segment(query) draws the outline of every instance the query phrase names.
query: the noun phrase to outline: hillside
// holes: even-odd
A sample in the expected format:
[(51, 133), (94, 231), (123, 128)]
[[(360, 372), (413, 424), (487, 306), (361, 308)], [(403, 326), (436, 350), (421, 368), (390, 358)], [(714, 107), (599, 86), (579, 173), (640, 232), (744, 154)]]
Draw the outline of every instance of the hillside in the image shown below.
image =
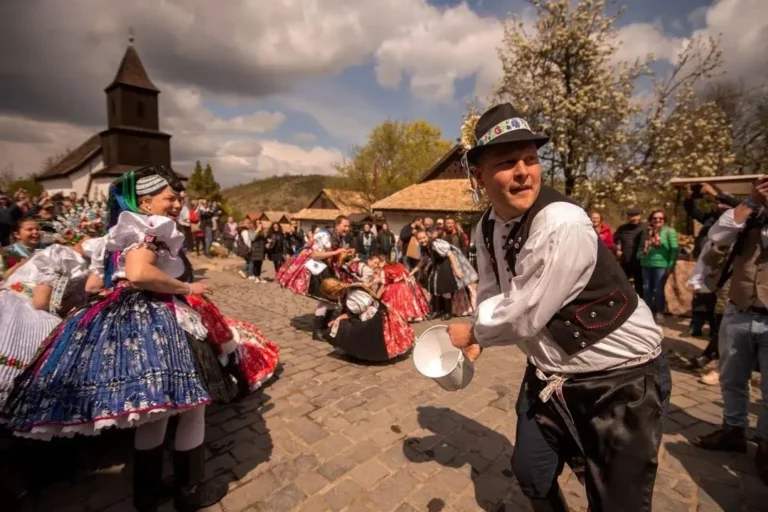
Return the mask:
[(344, 189), (349, 188), (345, 179), (337, 176), (307, 175), (300, 176), (287, 176), (266, 178), (223, 190), (223, 195), (233, 210), (242, 214), (255, 211), (282, 211), (295, 212), (307, 206), (312, 199), (324, 188)]

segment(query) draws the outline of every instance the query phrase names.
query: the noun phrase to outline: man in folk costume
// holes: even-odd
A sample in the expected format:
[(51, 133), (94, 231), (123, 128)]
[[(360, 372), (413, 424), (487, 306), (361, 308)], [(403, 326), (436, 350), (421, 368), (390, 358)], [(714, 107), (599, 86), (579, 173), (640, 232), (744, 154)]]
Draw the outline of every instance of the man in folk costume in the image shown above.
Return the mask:
[(474, 324), (456, 324), (449, 326), (451, 341), (471, 359), (477, 359), (485, 346), (517, 344), (529, 358), (516, 407), (518, 416), (513, 471), (535, 511), (557, 512), (570, 510), (556, 481), (566, 462), (583, 461), (585, 468), (584, 482), (591, 512), (650, 511), (662, 432), (662, 423), (671, 390), (671, 375), (661, 351), (662, 332), (622, 271), (614, 256), (599, 240), (585, 211), (569, 198), (541, 183), (541, 168), (536, 150), (548, 142), (548, 137), (534, 134), (512, 105), (503, 104), (486, 111), (468, 133), (477, 141), (464, 157), (475, 201), (479, 201), (479, 186), (484, 188), (492, 205), (482, 217), (476, 231), (479, 280), (478, 309)]
[(307, 295), (320, 299), (315, 311), (313, 338), (318, 341), (324, 341), (323, 332), (328, 326), (335, 306), (328, 303), (321, 290), (321, 284), (323, 279), (337, 276), (335, 269), (340, 260), (334, 261), (334, 258), (338, 258), (348, 252), (348, 246), (344, 240), (350, 229), (350, 222), (347, 216), (336, 217), (333, 230), (322, 230), (314, 236), (311, 257), (315, 264), (315, 268), (310, 268), (311, 274)]

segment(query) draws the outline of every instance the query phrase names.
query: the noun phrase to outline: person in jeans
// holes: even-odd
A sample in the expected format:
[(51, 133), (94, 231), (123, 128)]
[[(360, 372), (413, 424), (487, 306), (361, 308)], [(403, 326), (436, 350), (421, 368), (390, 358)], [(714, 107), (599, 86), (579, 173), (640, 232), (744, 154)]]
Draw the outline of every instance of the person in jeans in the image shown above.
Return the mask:
[(626, 276), (631, 280), (638, 295), (643, 296), (643, 286), (642, 269), (637, 254), (640, 239), (642, 235), (647, 229), (647, 224), (642, 221), (642, 213), (639, 209), (631, 208), (626, 212), (627, 218), (627, 222), (618, 227), (616, 231), (613, 235), (616, 256)]
[(637, 255), (643, 271), (643, 296), (644, 300), (654, 314), (655, 318), (658, 323), (664, 322), (665, 303), (664, 286), (668, 276), (675, 266), (678, 253), (678, 237), (676, 231), (665, 224), (665, 215), (663, 210), (654, 210), (649, 216), (649, 227), (647, 231), (642, 233)]
[[(723, 424), (721, 428), (709, 434), (696, 438), (693, 443), (702, 449), (728, 451), (747, 452), (746, 430), (748, 426), (749, 382), (756, 364), (768, 369), (768, 267), (764, 264), (768, 255), (765, 251), (764, 232), (768, 224), (768, 212), (765, 208), (768, 197), (768, 176), (763, 175), (756, 182), (749, 197), (738, 206), (724, 213), (712, 227), (708, 235), (713, 244), (720, 246), (733, 244), (732, 270), (728, 304), (720, 327), (719, 354), (720, 383), (723, 402)], [(760, 386), (762, 396), (755, 435), (757, 450), (755, 462), (758, 475), (768, 486), (768, 380), (762, 378)]]
[(266, 253), (266, 240), (263, 227), (260, 222), (256, 222), (255, 227), (251, 219), (247, 218), (243, 222), (244, 228), (239, 234), (244, 246), (248, 248), (248, 252), (244, 255), (245, 264), (239, 273), (241, 276), (257, 283), (262, 282), (267, 282), (260, 278), (263, 263)]

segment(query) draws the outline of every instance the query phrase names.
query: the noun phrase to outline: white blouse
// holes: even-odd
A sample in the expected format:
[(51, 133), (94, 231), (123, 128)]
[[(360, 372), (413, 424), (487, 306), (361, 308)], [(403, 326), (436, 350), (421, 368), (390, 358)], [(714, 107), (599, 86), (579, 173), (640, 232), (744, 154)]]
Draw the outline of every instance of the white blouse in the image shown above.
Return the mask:
[(451, 245), (448, 241), (441, 239), (436, 239), (431, 242), (434, 251), (440, 256), (444, 258), (448, 256), (451, 252)]
[(153, 249), (157, 256), (156, 266), (171, 277), (177, 278), (183, 275), (185, 269), (183, 261), (178, 255), (184, 244), (184, 235), (176, 228), (176, 224), (171, 218), (160, 216), (149, 216), (127, 212), (122, 212), (118, 218), (118, 222), (107, 234), (105, 247), (107, 251), (119, 253), (113, 276), (113, 280), (125, 278), (125, 255), (131, 250), (146, 247)]
[(362, 290), (354, 290), (347, 295), (345, 302), (346, 309), (352, 314), (358, 317), (363, 321), (365, 321), (373, 317), (376, 313), (378, 309), (376, 300), (368, 293)]
[(87, 278), (88, 272), (88, 265), (86, 259), (71, 248), (63, 245), (54, 244), (34, 254), (30, 260), (20, 267), (3, 283), (3, 287), (9, 287), (14, 284), (18, 283), (33, 287), (38, 284), (45, 284), (53, 286), (58, 278), (62, 276), (68, 277), (71, 284)]
[(89, 239), (82, 243), (84, 254), (89, 260), (89, 273), (95, 274), (103, 279), (104, 275), (104, 261), (106, 250), (106, 236)]

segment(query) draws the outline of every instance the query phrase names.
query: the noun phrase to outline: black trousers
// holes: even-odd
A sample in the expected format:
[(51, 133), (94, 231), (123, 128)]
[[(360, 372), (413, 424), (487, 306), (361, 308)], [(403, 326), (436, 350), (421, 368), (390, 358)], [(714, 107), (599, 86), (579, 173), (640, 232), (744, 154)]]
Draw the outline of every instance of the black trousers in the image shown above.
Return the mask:
[(715, 320), (715, 308), (718, 296), (714, 293), (695, 293), (692, 299), (692, 317), (690, 326), (691, 332), (693, 336), (701, 336), (704, 323), (708, 323), (711, 331), (717, 328)]
[[(658, 462), (658, 452), (671, 391), (671, 374), (663, 355), (649, 362), (632, 368), (585, 374), (569, 379), (563, 384), (560, 398), (556, 392), (545, 403), (538, 395), (547, 385), (536, 376), (536, 368), (529, 364), (522, 383), (516, 408), (518, 419), (514, 454), (512, 462), (513, 470), (525, 495), (534, 499), (542, 499), (559, 486), (557, 480), (566, 462), (576, 470), (583, 464), (585, 488), (591, 512), (635, 512), (650, 511)], [(561, 405), (564, 398), (571, 419), (566, 421)]]
[(631, 262), (626, 262), (621, 264), (623, 270), (626, 276), (633, 281), (634, 288), (640, 297), (643, 297), (643, 279), (642, 268), (638, 260)]

